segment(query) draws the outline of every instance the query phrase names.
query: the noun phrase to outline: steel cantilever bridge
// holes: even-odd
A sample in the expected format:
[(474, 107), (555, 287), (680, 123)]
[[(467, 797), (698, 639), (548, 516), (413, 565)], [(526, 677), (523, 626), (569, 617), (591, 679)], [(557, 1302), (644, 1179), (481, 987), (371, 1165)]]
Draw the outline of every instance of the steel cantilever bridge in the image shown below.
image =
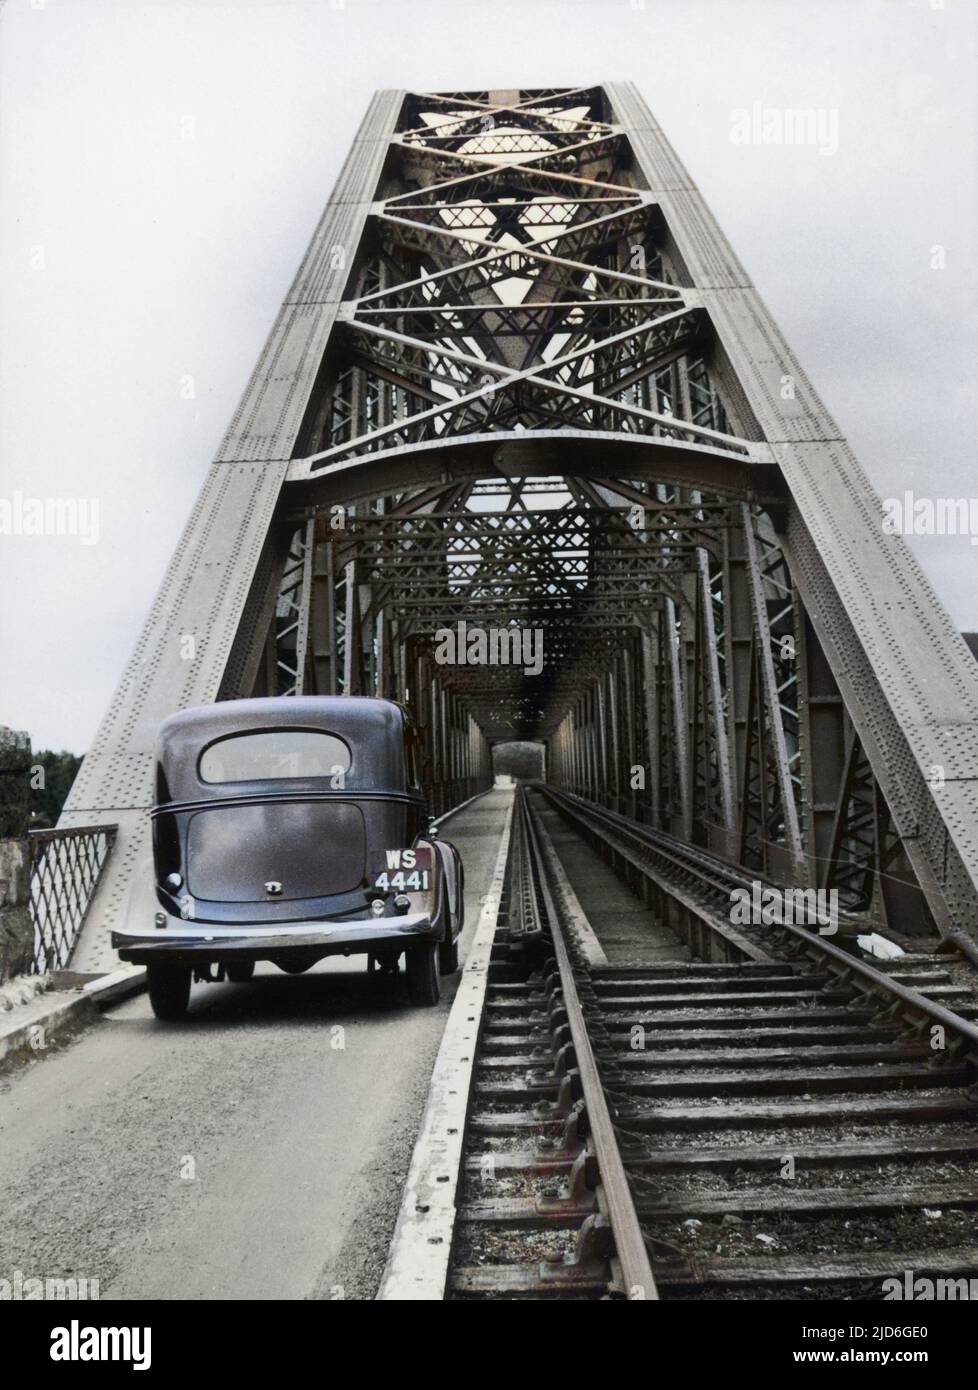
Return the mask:
[[(545, 741), (549, 780), (568, 791), (712, 852), (771, 883), (836, 888), (846, 909), (906, 937), (978, 931), (978, 667), (901, 537), (883, 533), (880, 502), (634, 85), (615, 82), (593, 88), (376, 94), (186, 528), (132, 658), (71, 794), (61, 825), (118, 824), (118, 837), (71, 961), (78, 971), (110, 969), (109, 936), (146, 843), (156, 725), (179, 706), (258, 694), (373, 693), (407, 701), (423, 728), (429, 796), (437, 813), (489, 785), (491, 744), (515, 738)], [(434, 633), (459, 622), (482, 629), (517, 628), (543, 632), (544, 669), (533, 676), (520, 664), (439, 664)]]

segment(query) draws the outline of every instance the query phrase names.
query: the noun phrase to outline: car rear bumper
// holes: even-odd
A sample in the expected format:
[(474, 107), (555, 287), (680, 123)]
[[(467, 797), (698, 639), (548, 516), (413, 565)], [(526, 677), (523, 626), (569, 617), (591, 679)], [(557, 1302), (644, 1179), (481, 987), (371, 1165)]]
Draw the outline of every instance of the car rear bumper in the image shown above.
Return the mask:
[(250, 960), (274, 959), (290, 955), (321, 958), (332, 954), (353, 954), (384, 950), (399, 950), (418, 942), (440, 940), (441, 932), (425, 912), (396, 916), (339, 921), (308, 921), (272, 926), (262, 925), (229, 927), (215, 924), (190, 923), (170, 917), (166, 926), (150, 932), (112, 932), (111, 942), (122, 960), (139, 964), (165, 961), (175, 965), (199, 965), (231, 959)]

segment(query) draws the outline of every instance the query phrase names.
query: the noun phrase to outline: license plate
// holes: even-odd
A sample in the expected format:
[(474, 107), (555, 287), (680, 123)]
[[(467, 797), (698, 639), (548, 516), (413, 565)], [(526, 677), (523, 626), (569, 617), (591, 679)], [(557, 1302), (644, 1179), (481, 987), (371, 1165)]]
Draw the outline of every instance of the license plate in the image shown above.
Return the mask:
[(430, 848), (420, 847), (415, 849), (394, 849), (375, 852), (371, 857), (371, 876), (374, 888), (394, 892), (426, 892), (430, 890), (432, 866)]

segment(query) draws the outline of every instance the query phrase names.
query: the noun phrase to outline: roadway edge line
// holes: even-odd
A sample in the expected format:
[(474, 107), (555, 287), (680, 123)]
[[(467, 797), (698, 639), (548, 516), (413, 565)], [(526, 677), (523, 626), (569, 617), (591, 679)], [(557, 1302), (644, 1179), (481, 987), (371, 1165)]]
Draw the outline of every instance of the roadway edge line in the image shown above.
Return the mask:
[(412, 1158), (383, 1276), (376, 1297), (377, 1301), (442, 1301), (445, 1295), (455, 1222), (457, 1190), (461, 1170), (467, 1111), (496, 925), (504, 885), (515, 799), (507, 811), (493, 872), (434, 1064), (425, 1110)]

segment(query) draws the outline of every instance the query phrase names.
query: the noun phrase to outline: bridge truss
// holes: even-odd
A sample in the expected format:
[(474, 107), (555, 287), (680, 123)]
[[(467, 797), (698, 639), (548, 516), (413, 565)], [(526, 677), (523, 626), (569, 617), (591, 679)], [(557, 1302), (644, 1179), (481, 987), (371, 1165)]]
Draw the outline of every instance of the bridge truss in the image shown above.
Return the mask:
[[(903, 939), (978, 928), (978, 667), (901, 538), (883, 533), (879, 501), (642, 99), (630, 83), (588, 88), (376, 95), (203, 489), (128, 668), (70, 797), (63, 824), (118, 823), (120, 839), (75, 952), (76, 969), (109, 969), (108, 931), (123, 911), (128, 882), (145, 847), (155, 729), (161, 718), (188, 704), (260, 694), (372, 693), (408, 702), (421, 725), (431, 809), (437, 814), (489, 785), (491, 744), (515, 738), (546, 741), (550, 780), (588, 799), (703, 846), (775, 883), (838, 888), (843, 906)], [(479, 630), (540, 633), (542, 665), (440, 662), (438, 633)]]

